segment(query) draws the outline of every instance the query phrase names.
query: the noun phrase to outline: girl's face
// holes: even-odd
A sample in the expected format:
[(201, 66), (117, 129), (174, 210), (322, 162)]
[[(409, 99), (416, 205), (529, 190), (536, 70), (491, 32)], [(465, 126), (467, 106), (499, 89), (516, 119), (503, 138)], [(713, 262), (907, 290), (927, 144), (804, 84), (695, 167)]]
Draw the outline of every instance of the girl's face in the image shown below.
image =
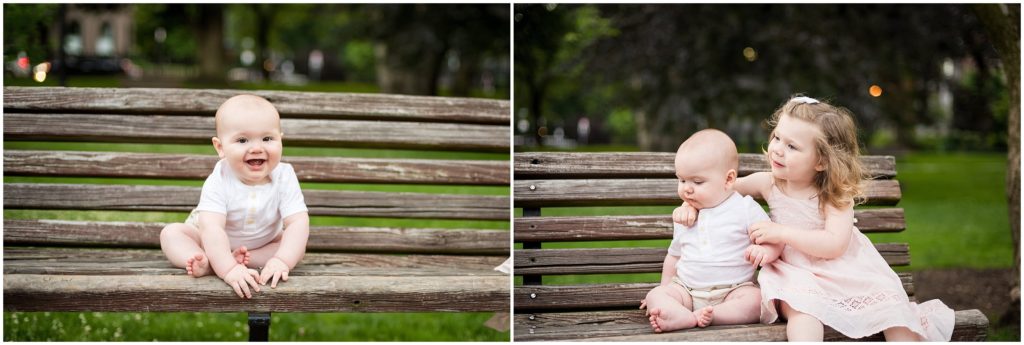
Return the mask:
[(812, 123), (786, 115), (782, 115), (779, 120), (775, 129), (771, 135), (767, 152), (772, 173), (774, 177), (783, 180), (797, 182), (812, 182), (817, 173), (824, 171), (824, 166), (820, 162), (820, 157), (813, 143), (824, 134)]

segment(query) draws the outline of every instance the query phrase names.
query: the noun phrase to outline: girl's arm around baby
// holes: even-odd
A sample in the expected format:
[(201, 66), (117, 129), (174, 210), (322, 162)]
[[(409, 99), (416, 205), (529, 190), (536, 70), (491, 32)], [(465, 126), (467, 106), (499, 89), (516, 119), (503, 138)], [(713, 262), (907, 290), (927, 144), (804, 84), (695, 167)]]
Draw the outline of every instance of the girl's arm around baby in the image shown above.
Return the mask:
[(845, 253), (850, 241), (853, 228), (854, 214), (852, 205), (841, 210), (829, 205), (826, 209), (825, 231), (809, 231), (782, 225), (768, 221), (758, 222), (750, 227), (749, 232), (751, 240), (758, 244), (769, 243), (779, 243), (788, 245), (808, 255), (828, 259), (836, 258)]
[(289, 271), (295, 267), (304, 256), (309, 234), (309, 218), (307, 212), (299, 212), (284, 218), (284, 230), (279, 248), (275, 255), (268, 261), (260, 274), (260, 283), (265, 285), (269, 280), (271, 283), (271, 287), (276, 288), (278, 280), (287, 281)]

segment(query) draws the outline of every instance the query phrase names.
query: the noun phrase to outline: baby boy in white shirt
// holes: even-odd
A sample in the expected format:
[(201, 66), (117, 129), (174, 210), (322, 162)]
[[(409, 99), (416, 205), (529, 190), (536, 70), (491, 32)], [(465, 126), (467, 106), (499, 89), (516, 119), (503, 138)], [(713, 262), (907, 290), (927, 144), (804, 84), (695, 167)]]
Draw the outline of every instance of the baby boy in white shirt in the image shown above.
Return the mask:
[(769, 219), (767, 213), (749, 196), (744, 197), (733, 190), (738, 168), (738, 154), (734, 142), (723, 132), (709, 129), (695, 133), (682, 144), (677, 151), (674, 164), (678, 182), (677, 193), (682, 200), (700, 211), (701, 216), (691, 228), (674, 222), (673, 238), (663, 265), (661, 284), (650, 291), (641, 303), (641, 308), (647, 308), (650, 322), (655, 332), (661, 332), (712, 325), (748, 324), (758, 322), (760, 313), (760, 290), (753, 282), (755, 266), (767, 264), (777, 259), (782, 250), (781, 246), (756, 245), (751, 243), (747, 231), (748, 227), (755, 222)]
[(168, 224), (162, 231), (160, 237), (163, 252), (174, 266), (184, 268), (190, 276), (199, 278), (212, 272), (222, 279), (242, 298), (249, 298), (269, 281), (274, 289), (279, 281), (287, 281), (289, 271), (295, 267), (304, 255), (309, 232), (308, 214), (295, 172), (290, 164), (280, 162), (283, 148), (279, 114), (274, 106), (264, 98), (252, 95), (238, 95), (227, 100), (218, 108), (215, 119), (217, 136), (212, 138), (213, 145), (221, 159), (204, 183), (199, 204), (185, 223)]

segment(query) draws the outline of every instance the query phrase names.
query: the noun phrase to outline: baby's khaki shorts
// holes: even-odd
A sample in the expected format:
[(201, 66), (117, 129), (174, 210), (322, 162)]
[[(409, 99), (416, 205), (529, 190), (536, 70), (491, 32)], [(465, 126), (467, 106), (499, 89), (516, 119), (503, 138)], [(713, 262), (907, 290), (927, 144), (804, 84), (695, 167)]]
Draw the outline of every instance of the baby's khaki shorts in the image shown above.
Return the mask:
[(745, 286), (755, 286), (754, 282), (746, 282), (729, 285), (721, 285), (704, 288), (694, 289), (688, 287), (677, 277), (673, 277), (673, 282), (680, 285), (688, 291), (693, 301), (693, 310), (698, 310), (710, 305), (713, 306), (723, 303), (729, 293), (738, 288)]

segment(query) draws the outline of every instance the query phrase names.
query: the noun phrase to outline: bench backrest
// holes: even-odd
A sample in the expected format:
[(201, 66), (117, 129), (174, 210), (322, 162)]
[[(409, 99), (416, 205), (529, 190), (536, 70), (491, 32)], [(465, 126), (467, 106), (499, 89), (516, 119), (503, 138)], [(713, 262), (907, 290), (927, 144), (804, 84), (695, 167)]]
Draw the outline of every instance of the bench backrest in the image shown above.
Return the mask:
[[(523, 247), (514, 251), (514, 273), (523, 279), (513, 288), (517, 330), (543, 326), (566, 321), (557, 319), (558, 312), (625, 310), (635, 313), (640, 301), (659, 279), (655, 277), (646, 282), (583, 284), (545, 284), (545, 277), (572, 275), (602, 275), (630, 273), (660, 273), (672, 231), (670, 210), (656, 215), (574, 216), (545, 216), (545, 210), (571, 206), (678, 206), (681, 202), (677, 195), (673, 164), (674, 153), (551, 153), (517, 152), (514, 158), (514, 207), (522, 209), (522, 215), (514, 220), (514, 241)], [(899, 182), (892, 179), (896, 174), (894, 157), (888, 156), (866, 156), (861, 159), (869, 173), (877, 178), (862, 182), (868, 198), (867, 206), (887, 206), (856, 209), (857, 226), (863, 232), (898, 232), (905, 228), (903, 210), (894, 206), (901, 198)], [(906, 243), (877, 243), (876, 247), (891, 265), (908, 265), (910, 260)], [(761, 154), (740, 154), (740, 176), (769, 169)], [(516, 332), (516, 340), (563, 338), (565, 336)], [(599, 242), (604, 241), (636, 241), (641, 240), (665, 240), (639, 247), (628, 242)], [(900, 274), (908, 293), (914, 294), (910, 274)], [(574, 248), (568, 242), (588, 242)]]
[[(404, 148), (458, 151), (508, 152), (508, 101), (428, 97), (272, 91), (252, 91), (274, 103), (281, 113), (286, 149), (283, 161), (293, 164), (301, 182), (485, 185), (504, 186), (509, 184), (507, 160), (395, 159), (290, 156), (286, 151), (292, 146)], [(225, 99), (242, 92), (233, 90), (46, 88), (5, 87), (4, 99), (4, 132), (6, 141), (56, 141), (208, 144), (214, 134), (212, 114)], [(7, 150), (4, 155), (5, 176), (53, 176), (158, 178), (203, 180), (219, 158), (213, 155), (63, 151)], [(311, 215), (374, 217), (507, 220), (507, 197), (440, 194), (310, 190), (304, 193)], [(192, 187), (26, 184), (7, 184), (4, 208), (187, 211), (197, 204), (199, 189)]]
[[(367, 271), (395, 270), (413, 275), (429, 275), (431, 266), (451, 272), (458, 269), (489, 271), (509, 256), (509, 101), (497, 100), (368, 94), (272, 91), (18, 87), (4, 87), (4, 133), (6, 143), (30, 141), (208, 145), (215, 134), (213, 113), (226, 98), (242, 93), (256, 94), (270, 100), (281, 114), (285, 151), (282, 161), (294, 165), (311, 216), (408, 219), (404, 224), (425, 220), (454, 223), (456, 227), (336, 226), (312, 226), (305, 264), (320, 270), (347, 269), (341, 276)], [(5, 210), (183, 211), (181, 219), (198, 203), (202, 183), (218, 159), (211, 146), (208, 154), (71, 151), (20, 149), (5, 148), (4, 175), (21, 179), (4, 185)], [(43, 267), (38, 262), (45, 259), (24, 246), (159, 249), (159, 233), (164, 223), (80, 221), (8, 218), (4, 221), (5, 279), (18, 279), (7, 274), (60, 273), (68, 275), (97, 274), (95, 265)], [(463, 286), (477, 286), (478, 296), (467, 300), (464, 307), (443, 301), (421, 310), (507, 310), (507, 288), (479, 285), (468, 273)], [(406, 150), (422, 151), (428, 159), (303, 156), (288, 153), (298, 147), (326, 150), (334, 148), (366, 149)], [(126, 261), (142, 262), (135, 266), (113, 267), (129, 274), (171, 271), (165, 260), (149, 251), (126, 251)], [(93, 183), (79, 177), (190, 180), (185, 186), (125, 182)], [(402, 303), (356, 303), (353, 310), (400, 311)], [(289, 306), (290, 310), (340, 310), (336, 307), (314, 304)], [(181, 305), (182, 310), (221, 310), (214, 306)], [(371, 191), (358, 190), (362, 184), (393, 185)], [(401, 189), (423, 185), (429, 192), (405, 192)], [(34, 182), (39, 176), (60, 178), (54, 181)], [(487, 230), (458, 225), (482, 223)], [(388, 256), (376, 254), (432, 254), (413, 256)], [(62, 310), (55, 302), (49, 310)]]

